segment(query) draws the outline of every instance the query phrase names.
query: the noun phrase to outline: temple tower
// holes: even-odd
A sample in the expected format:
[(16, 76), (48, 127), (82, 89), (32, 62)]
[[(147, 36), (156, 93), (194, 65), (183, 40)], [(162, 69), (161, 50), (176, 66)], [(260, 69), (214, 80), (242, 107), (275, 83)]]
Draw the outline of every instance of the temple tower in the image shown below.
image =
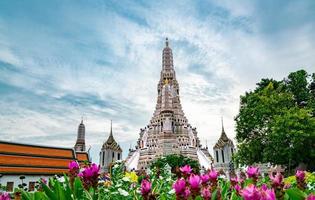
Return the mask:
[(223, 118), (221, 119), (222, 127), (221, 136), (213, 148), (214, 156), (214, 167), (219, 170), (221, 170), (221, 169), (226, 172), (228, 172), (231, 167), (232, 161), (232, 157), (235, 152), (235, 148), (233, 143), (231, 139), (228, 138), (225, 132), (223, 122)]
[(76, 143), (74, 147), (75, 151), (86, 151), (85, 142), (85, 125), (83, 124), (83, 120), (82, 118), (80, 125), (79, 123), (77, 134), (77, 138)]
[(122, 158), (122, 150), (120, 146), (118, 145), (113, 136), (112, 127), (112, 120), (111, 122), (110, 129), (110, 133), (108, 139), (103, 144), (100, 153), (100, 160), (101, 172), (108, 172), (109, 170), (110, 164), (115, 161), (123, 159)]
[(160, 78), (157, 85), (157, 101), (154, 113), (148, 125), (144, 128), (140, 129), (139, 138), (135, 149), (130, 149), (128, 157), (126, 160), (126, 165), (128, 169), (146, 169), (151, 162), (153, 160), (161, 156), (172, 154), (181, 154), (196, 160), (200, 161), (201, 157), (204, 158), (201, 164), (208, 168), (209, 168), (211, 162), (201, 149), (201, 145), (197, 134), (197, 130), (189, 124), (187, 119), (183, 111), (180, 99), (179, 90), (179, 85), (176, 78), (176, 74), (174, 68), (172, 48), (170, 48), (168, 39), (166, 37), (165, 46), (162, 52), (162, 68), (160, 74)]

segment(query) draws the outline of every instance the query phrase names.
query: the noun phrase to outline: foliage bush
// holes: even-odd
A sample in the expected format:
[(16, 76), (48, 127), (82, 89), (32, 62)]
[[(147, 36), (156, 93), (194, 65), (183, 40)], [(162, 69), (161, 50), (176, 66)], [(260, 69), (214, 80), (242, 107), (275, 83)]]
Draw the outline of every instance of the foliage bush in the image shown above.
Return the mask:
[[(292, 200), (314, 200), (314, 174), (297, 171), (295, 178), (289, 177), (286, 180), (280, 173), (274, 174), (269, 177), (261, 177), (258, 168), (254, 167), (248, 167), (245, 173), (238, 177), (232, 177), (228, 180), (225, 176), (220, 175), (215, 169), (209, 170), (202, 174), (194, 173), (192, 168), (187, 165), (179, 168), (180, 173), (172, 174), (170, 168), (166, 166), (158, 171), (156, 167), (152, 168), (149, 173), (141, 172), (144, 177), (140, 182), (139, 175), (135, 172), (127, 172), (123, 162), (116, 162), (111, 169), (111, 174), (100, 174), (98, 165), (93, 164), (80, 169), (76, 163), (69, 164), (69, 173), (60, 179), (52, 178), (48, 181), (40, 180), (40, 184), (35, 192), (28, 192), (20, 189), (17, 193), (22, 193), (22, 199), (29, 200), (93, 200), (110, 199), (117, 200), (121, 199), (126, 200), (152, 200), (156, 199), (165, 200), (171, 199), (176, 200), (182, 199), (193, 200), (193, 199), (200, 200), (204, 199), (209, 200), (222, 199), (239, 200), (243, 199), (248, 200), (273, 200), (277, 199)], [(0, 200), (6, 200), (11, 199), (7, 194), (0, 194)]]

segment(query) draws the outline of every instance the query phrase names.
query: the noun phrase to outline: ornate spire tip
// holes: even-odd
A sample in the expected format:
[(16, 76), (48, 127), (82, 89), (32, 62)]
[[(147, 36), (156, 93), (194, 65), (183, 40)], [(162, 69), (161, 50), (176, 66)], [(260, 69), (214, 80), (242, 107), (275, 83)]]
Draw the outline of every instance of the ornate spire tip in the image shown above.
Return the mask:
[(167, 48), (169, 44), (169, 42), (167, 36), (166, 38), (166, 42), (165, 40), (166, 46)]

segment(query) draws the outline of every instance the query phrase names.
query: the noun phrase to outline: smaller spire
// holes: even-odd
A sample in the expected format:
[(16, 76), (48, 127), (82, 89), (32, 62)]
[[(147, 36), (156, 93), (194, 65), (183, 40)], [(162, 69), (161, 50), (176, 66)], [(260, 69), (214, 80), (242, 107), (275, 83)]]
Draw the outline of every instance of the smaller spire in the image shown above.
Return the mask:
[(165, 42), (167, 48), (169, 46), (169, 42), (167, 36), (166, 38), (166, 41)]
[(83, 116), (81, 116), (81, 124), (83, 124)]
[(228, 138), (225, 132), (224, 128), (223, 117), (221, 116), (222, 130), (221, 134), (221, 138), (225, 139), (223, 140), (228, 140)]
[(112, 135), (112, 121), (111, 119), (110, 130), (110, 135)]
[(222, 128), (222, 132), (226, 132), (224, 130), (223, 120), (223, 116), (221, 116), (221, 120)]

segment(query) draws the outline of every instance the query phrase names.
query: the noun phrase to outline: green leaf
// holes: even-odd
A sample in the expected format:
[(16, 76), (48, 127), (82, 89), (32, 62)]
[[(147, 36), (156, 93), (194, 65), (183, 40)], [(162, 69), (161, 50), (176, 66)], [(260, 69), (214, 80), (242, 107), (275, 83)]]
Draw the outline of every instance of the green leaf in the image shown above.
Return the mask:
[(84, 190), (81, 180), (79, 178), (75, 178), (73, 187), (73, 191), (75, 199), (83, 199)]
[(286, 194), (291, 198), (289, 199), (296, 200), (303, 200), (305, 199), (307, 195), (303, 192), (300, 190), (296, 188), (291, 188), (286, 190)]
[(58, 200), (58, 199), (56, 195), (47, 185), (42, 183), (42, 187), (45, 193), (50, 200)]
[(65, 185), (65, 196), (67, 200), (69, 199), (73, 199), (71, 195), (72, 193), (72, 191), (70, 185), (69, 179), (65, 174), (64, 176), (65, 182), (64, 187)]
[(194, 199), (197, 200), (202, 200), (204, 199), (200, 196), (198, 196)]
[(63, 187), (59, 181), (56, 181), (55, 188), (55, 190), (57, 194), (59, 200), (67, 200), (65, 195), (65, 191)]
[(22, 194), (22, 199), (25, 200), (23, 199), (28, 200), (32, 200), (33, 199), (30, 194), (30, 193), (27, 192), (23, 190), (21, 190)]
[(49, 200), (47, 196), (42, 192), (35, 192), (34, 195), (34, 200)]
[(217, 192), (217, 188), (212, 194), (211, 200), (216, 200)]

